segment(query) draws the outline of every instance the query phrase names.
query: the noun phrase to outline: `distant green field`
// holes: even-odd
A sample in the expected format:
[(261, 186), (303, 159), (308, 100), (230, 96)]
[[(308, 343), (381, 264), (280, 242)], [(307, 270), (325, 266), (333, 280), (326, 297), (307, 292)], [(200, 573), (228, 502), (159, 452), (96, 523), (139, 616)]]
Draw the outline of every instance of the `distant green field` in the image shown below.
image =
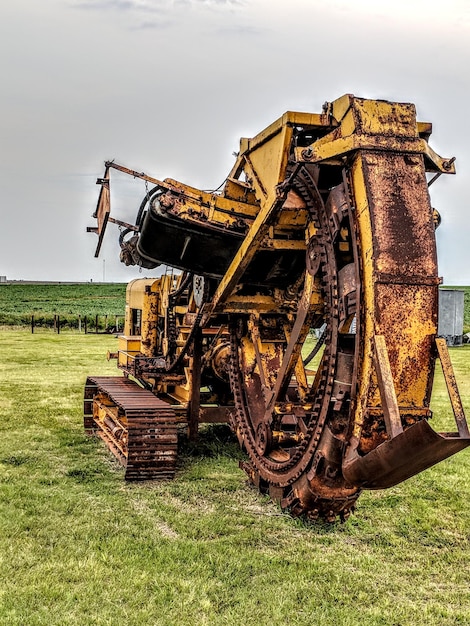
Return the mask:
[[(14, 283), (0, 285), (0, 326), (21, 326), (30, 324), (33, 314), (37, 325), (50, 325), (55, 315), (61, 315), (62, 325), (75, 327), (78, 316), (93, 318), (97, 315), (120, 316), (124, 315), (126, 283), (88, 283), (66, 284), (41, 284)], [(464, 291), (464, 332), (470, 332), (470, 286), (459, 287), (453, 286), (445, 289), (458, 289)]]
[(123, 316), (125, 309), (125, 299), (126, 283), (112, 283), (42, 284), (12, 283), (0, 285), (0, 326), (21, 326), (31, 324), (31, 315), (34, 315), (36, 324), (40, 326), (51, 325), (54, 315), (60, 315), (62, 325), (74, 327), (77, 325), (78, 316), (94, 319), (96, 315), (103, 316)]

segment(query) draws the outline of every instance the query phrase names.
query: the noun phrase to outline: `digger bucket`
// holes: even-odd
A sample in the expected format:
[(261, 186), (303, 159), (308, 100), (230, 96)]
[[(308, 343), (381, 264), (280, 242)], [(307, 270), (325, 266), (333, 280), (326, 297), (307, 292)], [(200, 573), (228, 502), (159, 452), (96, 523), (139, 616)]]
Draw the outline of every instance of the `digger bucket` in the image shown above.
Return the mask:
[(343, 467), (343, 472), (347, 480), (366, 489), (382, 489), (391, 487), (449, 457), (470, 445), (470, 436), (463, 437), (456, 433), (438, 433), (434, 431), (426, 420), (421, 420), (394, 438), (381, 444), (369, 453), (361, 457), (356, 453), (350, 458), (346, 457)]
[(435, 339), (458, 431), (450, 433), (436, 433), (425, 418), (403, 431), (389, 370), (388, 360), (381, 350), (383, 343), (380, 337), (376, 337), (376, 365), (381, 393), (387, 430), (390, 438), (362, 457), (358, 451), (359, 440), (353, 439), (343, 461), (343, 474), (351, 484), (358, 485), (365, 489), (381, 489), (391, 487), (451, 456), (470, 445), (470, 436), (447, 347), (444, 339)]

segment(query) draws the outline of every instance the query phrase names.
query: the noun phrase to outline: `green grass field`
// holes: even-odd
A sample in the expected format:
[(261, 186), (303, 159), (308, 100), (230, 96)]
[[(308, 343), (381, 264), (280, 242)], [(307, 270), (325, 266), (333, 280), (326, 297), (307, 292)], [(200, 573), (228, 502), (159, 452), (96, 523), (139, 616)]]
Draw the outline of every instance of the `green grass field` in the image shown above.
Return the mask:
[[(115, 373), (115, 365), (104, 358), (107, 350), (116, 350), (114, 336), (42, 332), (33, 335), (26, 330), (1, 330), (2, 354), (0, 385), (1, 436), (0, 441), (0, 622), (1, 626), (70, 625), (302, 625), (306, 624), (359, 625), (450, 625), (470, 623), (469, 551), (470, 451), (466, 451), (390, 490), (362, 494), (356, 513), (343, 525), (306, 525), (281, 513), (277, 506), (247, 486), (238, 464), (240, 453), (224, 426), (208, 431), (196, 448), (183, 447), (176, 481), (162, 483), (124, 484), (122, 469), (111, 459), (99, 440), (87, 438), (82, 431), (82, 390), (87, 374)], [(470, 412), (470, 347), (451, 350), (465, 405)], [(433, 403), (436, 425), (447, 422), (450, 413), (441, 374), (438, 370)]]
[(12, 283), (0, 285), (0, 325), (17, 326), (28, 325), (32, 322), (30, 317), (34, 314), (36, 323), (41, 326), (51, 325), (54, 315), (59, 315), (66, 326), (76, 326), (79, 314), (83, 319), (86, 315), (91, 319), (97, 315), (124, 316), (126, 284), (103, 283), (59, 284), (40, 284)]

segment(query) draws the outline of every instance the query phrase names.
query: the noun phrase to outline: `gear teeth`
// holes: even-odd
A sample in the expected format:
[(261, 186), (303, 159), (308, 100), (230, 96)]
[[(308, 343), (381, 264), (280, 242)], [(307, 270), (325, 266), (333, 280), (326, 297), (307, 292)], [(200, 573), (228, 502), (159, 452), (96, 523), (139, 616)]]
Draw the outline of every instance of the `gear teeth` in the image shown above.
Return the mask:
[(312, 522), (314, 522), (318, 521), (320, 514), (319, 510), (318, 509), (314, 509), (307, 512), (307, 519)]
[(230, 325), (231, 356), (230, 361), (230, 383), (234, 398), (233, 427), (241, 445), (245, 447), (250, 458), (249, 472), (245, 463), (242, 467), (261, 491), (266, 484), (268, 493), (276, 494), (275, 499), (280, 502), (281, 508), (287, 510), (295, 517), (302, 516), (311, 521), (322, 519), (333, 524), (339, 519), (346, 520), (351, 511), (351, 497), (346, 507), (345, 499), (322, 497), (311, 483), (315, 479), (316, 471), (309, 481), (308, 474), (329, 415), (330, 403), (325, 401), (331, 397), (334, 385), (337, 356), (339, 307), (338, 294), (338, 276), (335, 253), (324, 211), (324, 203), (317, 188), (308, 171), (301, 167), (290, 185), (303, 199), (317, 232), (318, 242), (322, 249), (318, 273), (322, 284), (325, 317), (329, 320), (325, 333), (325, 346), (321, 364), (321, 370), (316, 378), (316, 387), (307, 393), (307, 400), (312, 406), (305, 418), (306, 431), (302, 440), (289, 450), (289, 457), (284, 456), (281, 461), (276, 460), (275, 454), (267, 455), (256, 444), (256, 435), (252, 417), (249, 396), (244, 389), (245, 382), (241, 368), (240, 341), (247, 331), (243, 317), (232, 317)]

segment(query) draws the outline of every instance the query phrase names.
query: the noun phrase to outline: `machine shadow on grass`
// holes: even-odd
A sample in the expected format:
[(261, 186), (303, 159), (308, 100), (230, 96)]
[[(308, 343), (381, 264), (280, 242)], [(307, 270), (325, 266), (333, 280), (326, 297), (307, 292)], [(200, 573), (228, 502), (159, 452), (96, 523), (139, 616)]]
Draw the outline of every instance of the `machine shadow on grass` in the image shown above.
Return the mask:
[(246, 456), (241, 450), (235, 436), (228, 425), (224, 424), (217, 424), (215, 425), (203, 425), (199, 430), (198, 437), (194, 440), (189, 440), (185, 433), (180, 432), (178, 438), (179, 461), (178, 465), (183, 468), (191, 464), (193, 459), (204, 458), (214, 458), (220, 456), (224, 456), (238, 461), (246, 458)]

